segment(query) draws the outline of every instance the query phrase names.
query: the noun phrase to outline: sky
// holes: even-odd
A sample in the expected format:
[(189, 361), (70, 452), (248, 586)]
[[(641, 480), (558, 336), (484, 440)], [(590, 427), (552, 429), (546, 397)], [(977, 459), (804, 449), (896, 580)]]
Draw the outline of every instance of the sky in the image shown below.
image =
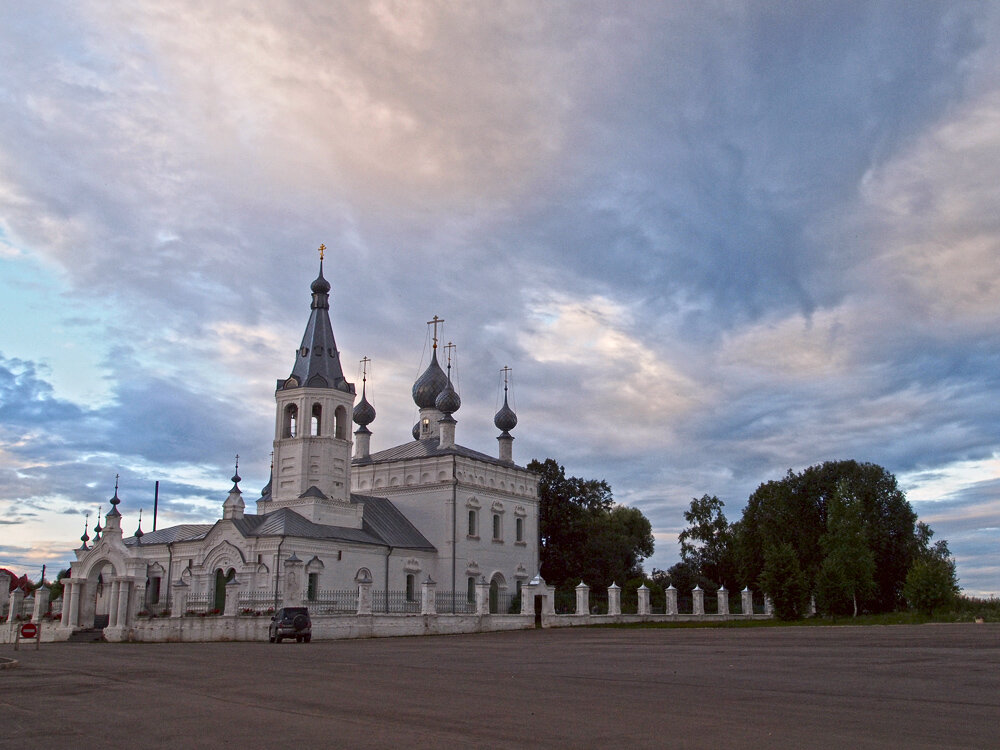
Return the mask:
[(154, 481), (160, 481), (159, 526), (218, 519), (237, 455), (249, 504), (267, 479), (274, 425), (273, 383), (289, 374), (308, 314), (319, 244), (325, 244), (333, 324), (346, 374), (357, 383), (361, 357), (372, 358), (366, 390), (375, 408), (373, 452), (407, 441), (417, 414), (409, 390), (428, 360), (426, 320), (445, 318), (443, 338), (456, 344), (457, 442), (495, 456), (502, 367), (511, 366), (516, 462), (555, 457), (571, 475), (608, 480), (618, 501), (641, 509), (653, 525), (657, 549), (646, 571), (676, 563), (682, 514), (694, 496), (717, 495), (734, 521), (758, 484), (832, 459), (875, 462), (895, 474), (919, 516), (950, 544), (966, 594), (1000, 594), (1000, 5), (976, 2), (329, 2), (108, 2), (0, 3), (0, 565), (36, 577), (42, 564), (62, 568), (119, 483), (125, 529), (151, 528)]

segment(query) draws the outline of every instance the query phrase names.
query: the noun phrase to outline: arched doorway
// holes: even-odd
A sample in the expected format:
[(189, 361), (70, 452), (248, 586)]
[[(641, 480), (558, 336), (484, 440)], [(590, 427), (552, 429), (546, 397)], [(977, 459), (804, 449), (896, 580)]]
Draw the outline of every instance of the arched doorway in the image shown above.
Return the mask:
[[(110, 611), (112, 587), (112, 581), (114, 577), (114, 568), (110, 562), (105, 562), (92, 569), (89, 578), (93, 583), (94, 598), (93, 621), (93, 628), (102, 629), (108, 626), (110, 619)], [(85, 612), (81, 609), (81, 626), (86, 627), (83, 616)]]
[(214, 608), (220, 612), (225, 612), (226, 594), (227, 584), (235, 579), (235, 569), (231, 568), (225, 573), (221, 568), (216, 570), (215, 579), (215, 587)]

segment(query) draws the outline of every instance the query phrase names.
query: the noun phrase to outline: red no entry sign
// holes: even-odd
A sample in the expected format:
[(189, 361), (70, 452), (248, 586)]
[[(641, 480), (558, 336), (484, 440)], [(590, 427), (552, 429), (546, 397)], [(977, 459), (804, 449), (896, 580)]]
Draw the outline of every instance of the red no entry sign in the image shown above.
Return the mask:
[(29, 639), (35, 638), (38, 632), (38, 626), (34, 623), (29, 622), (22, 625), (20, 629), (20, 634), (22, 638)]

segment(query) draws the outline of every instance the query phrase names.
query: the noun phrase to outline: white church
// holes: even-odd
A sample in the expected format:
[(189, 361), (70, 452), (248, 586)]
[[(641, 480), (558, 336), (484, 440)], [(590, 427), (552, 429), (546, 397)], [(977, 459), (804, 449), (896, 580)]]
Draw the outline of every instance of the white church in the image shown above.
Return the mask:
[(538, 570), (538, 477), (513, 461), (511, 431), (518, 422), (504, 391), (504, 404), (493, 420), (500, 433), (495, 456), (457, 444), (455, 414), (462, 403), (449, 375), (438, 363), (436, 324), (430, 365), (413, 385), (412, 395), (420, 414), (410, 442), (372, 453), (370, 447), (375, 412), (363, 388), (358, 402), (355, 384), (346, 381), (330, 319), (330, 283), (324, 278), (322, 254), (318, 276), (313, 282), (310, 314), (289, 375), (277, 380), (272, 472), (252, 514), (247, 512), (237, 473), (215, 523), (181, 525), (123, 537), (117, 484), (103, 528), (98, 521), (92, 546), (86, 531), (64, 586), (62, 628), (124, 628), (141, 616), (259, 612), (282, 606), (310, 606), (315, 612), (343, 611), (356, 606), (359, 583), (371, 590), (374, 611), (420, 612), (421, 587), (435, 583), (438, 613), (473, 611), (477, 592), (488, 585), (490, 612), (506, 612), (511, 600)]

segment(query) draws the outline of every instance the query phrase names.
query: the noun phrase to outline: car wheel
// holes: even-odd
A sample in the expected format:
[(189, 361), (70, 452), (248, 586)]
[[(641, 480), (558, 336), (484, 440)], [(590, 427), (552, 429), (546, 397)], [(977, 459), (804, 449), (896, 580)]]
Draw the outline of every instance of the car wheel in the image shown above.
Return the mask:
[(311, 642), (311, 634), (307, 635), (306, 634), (303, 638), (304, 642), (307, 643)]
[(271, 643), (275, 643), (276, 639), (274, 635), (272, 634), (273, 635), (269, 635), (269, 642)]
[(275, 636), (275, 642), (280, 644), (283, 640), (283, 636), (279, 634)]
[(295, 637), (296, 643), (301, 643), (302, 641), (302, 636), (297, 636)]

